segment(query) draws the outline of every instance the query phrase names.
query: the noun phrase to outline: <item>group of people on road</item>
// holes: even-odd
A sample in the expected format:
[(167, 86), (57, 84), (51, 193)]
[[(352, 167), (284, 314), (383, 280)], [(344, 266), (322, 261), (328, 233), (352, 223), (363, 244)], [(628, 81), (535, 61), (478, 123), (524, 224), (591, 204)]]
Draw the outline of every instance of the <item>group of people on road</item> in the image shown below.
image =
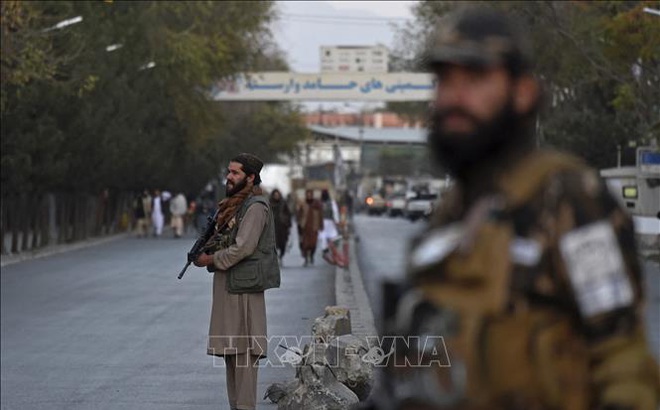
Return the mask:
[(173, 198), (168, 191), (161, 192), (158, 188), (154, 190), (152, 196), (149, 190), (145, 189), (139, 196), (134, 199), (133, 207), (137, 237), (147, 237), (151, 235), (155, 237), (161, 237), (164, 229), (166, 218), (169, 218), (170, 224), (175, 238), (181, 238), (185, 231), (185, 220), (190, 211), (186, 197), (182, 192), (177, 193)]
[[(295, 205), (295, 216), (298, 233), (299, 248), (304, 261), (303, 266), (313, 265), (317, 247), (320, 243), (323, 259), (332, 264), (336, 263), (330, 255), (331, 242), (338, 237), (339, 210), (336, 201), (332, 199), (328, 190), (321, 190), (321, 200), (314, 198), (314, 190), (308, 189), (305, 193), (305, 199)], [(294, 214), (279, 190), (274, 189), (270, 197), (270, 202), (275, 224), (276, 244), (281, 261), (287, 249)]]
[[(314, 263), (314, 256), (319, 242), (323, 251), (324, 259), (328, 260), (328, 242), (338, 236), (337, 223), (339, 219), (339, 213), (336, 201), (331, 198), (328, 190), (321, 190), (321, 200), (315, 199), (313, 190), (307, 190), (305, 200), (291, 205), (289, 200), (283, 197), (280, 189), (275, 189), (270, 193), (269, 200), (274, 220), (274, 227), (276, 235), (276, 247), (281, 261), (289, 247), (289, 239), (294, 217), (298, 228), (299, 246), (304, 259), (304, 266)], [(189, 202), (181, 191), (172, 198), (169, 192), (156, 189), (151, 192), (146, 189), (134, 200), (133, 207), (137, 237), (161, 237), (167, 219), (174, 238), (182, 237), (188, 225), (194, 225), (200, 233), (206, 225), (208, 216), (212, 214), (216, 204), (212, 197), (212, 192), (204, 192), (197, 199)]]

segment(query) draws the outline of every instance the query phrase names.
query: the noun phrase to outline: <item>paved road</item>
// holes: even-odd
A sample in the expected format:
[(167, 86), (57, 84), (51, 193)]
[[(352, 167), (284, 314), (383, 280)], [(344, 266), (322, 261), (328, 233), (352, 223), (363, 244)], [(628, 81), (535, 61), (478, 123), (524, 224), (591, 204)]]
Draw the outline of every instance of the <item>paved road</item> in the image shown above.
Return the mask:
[[(424, 225), (421, 221), (413, 223), (401, 218), (376, 217), (360, 215), (354, 217), (356, 233), (361, 237), (358, 246), (358, 257), (365, 284), (365, 288), (370, 298), (376, 322), (380, 320), (381, 305), (380, 298), (380, 284), (383, 279), (402, 278), (405, 261), (404, 257), (408, 244), (408, 240), (422, 229)], [(646, 310), (646, 318), (649, 340), (656, 356), (660, 358), (660, 263), (656, 260), (642, 260), (645, 272), (648, 300)]]
[(414, 223), (402, 218), (397, 218), (369, 216), (360, 214), (354, 217), (355, 233), (360, 237), (357, 246), (359, 264), (363, 277), (365, 288), (369, 296), (375, 320), (379, 323), (382, 308), (381, 299), (381, 282), (386, 279), (399, 279), (403, 277), (405, 262), (404, 256), (410, 239), (424, 228), (424, 222), (418, 221)]
[[(181, 281), (175, 279), (192, 240), (128, 238), (94, 247), (3, 267), (1, 277), (1, 409), (227, 409), (224, 368), (214, 367), (213, 358), (205, 355), (211, 297), (211, 276), (204, 270), (192, 267)], [(334, 270), (324, 263), (312, 268), (302, 269), (300, 255), (294, 254), (285, 258), (281, 288), (266, 292), (268, 335), (310, 335), (313, 319), (323, 314), (324, 306), (334, 304)], [(294, 378), (294, 370), (289, 366), (283, 368), (266, 367), (259, 371), (259, 400), (269, 384)], [(269, 359), (284, 353), (273, 342), (269, 344)], [(257, 409), (276, 409), (274, 403), (260, 401)]]

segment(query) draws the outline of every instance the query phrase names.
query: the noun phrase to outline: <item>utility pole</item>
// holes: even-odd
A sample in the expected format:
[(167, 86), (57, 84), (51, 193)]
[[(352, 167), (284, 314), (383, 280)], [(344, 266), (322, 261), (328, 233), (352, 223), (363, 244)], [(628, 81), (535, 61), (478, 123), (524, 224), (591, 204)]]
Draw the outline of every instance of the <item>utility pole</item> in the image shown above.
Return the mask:
[(364, 130), (362, 126), (359, 129), (359, 144), (360, 148), (359, 165), (360, 173), (363, 174), (363, 161), (364, 151), (363, 153), (364, 147)]

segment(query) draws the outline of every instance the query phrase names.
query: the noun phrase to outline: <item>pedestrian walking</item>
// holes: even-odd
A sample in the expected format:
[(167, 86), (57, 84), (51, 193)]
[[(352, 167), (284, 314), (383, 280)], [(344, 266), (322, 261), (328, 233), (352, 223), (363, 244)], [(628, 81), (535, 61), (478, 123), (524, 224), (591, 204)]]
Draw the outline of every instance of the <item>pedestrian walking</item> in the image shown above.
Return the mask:
[(270, 196), (270, 204), (275, 224), (276, 246), (279, 251), (280, 264), (285, 253), (292, 223), (292, 215), (286, 201), (282, 197), (281, 193), (278, 189), (274, 189)]
[(171, 226), (173, 229), (173, 233), (175, 238), (179, 238), (183, 235), (184, 231), (184, 217), (186, 214), (188, 205), (185, 197), (183, 193), (179, 192), (175, 197), (170, 200), (170, 205), (169, 207), (171, 215)]
[(153, 227), (153, 233), (155, 237), (160, 237), (162, 233), (164, 224), (164, 217), (162, 205), (162, 199), (160, 190), (156, 189), (154, 192), (154, 195), (152, 199), (152, 209), (151, 216)]
[(338, 237), (337, 223), (339, 222), (339, 213), (337, 203), (331, 197), (328, 190), (324, 189), (321, 193), (321, 198), (323, 222), (322, 230), (319, 233), (319, 242), (321, 246), (323, 259), (332, 264), (336, 263), (335, 259), (330, 252), (330, 242), (334, 240)]
[(195, 219), (197, 211), (197, 203), (195, 199), (191, 199), (188, 203), (188, 207), (184, 219), (184, 235), (190, 232), (191, 226), (194, 230), (195, 223)]
[(152, 198), (149, 194), (148, 190), (145, 189), (134, 201), (134, 214), (136, 221), (136, 228), (138, 237), (144, 237), (148, 236), (150, 223), (151, 207)]
[(301, 252), (304, 258), (304, 267), (314, 263), (314, 255), (316, 250), (318, 238), (318, 232), (322, 229), (323, 223), (322, 206), (320, 202), (313, 197), (313, 190), (309, 189), (305, 193), (305, 200), (298, 205), (297, 213), (297, 222), (299, 237), (299, 244)]

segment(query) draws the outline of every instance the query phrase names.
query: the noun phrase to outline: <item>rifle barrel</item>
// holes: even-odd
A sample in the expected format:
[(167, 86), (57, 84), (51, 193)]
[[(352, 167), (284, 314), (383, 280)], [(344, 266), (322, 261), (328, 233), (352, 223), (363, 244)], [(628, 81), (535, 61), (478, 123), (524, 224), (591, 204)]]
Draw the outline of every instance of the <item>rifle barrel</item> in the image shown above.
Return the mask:
[(188, 267), (189, 267), (191, 263), (189, 260), (181, 271), (178, 276), (178, 279), (182, 279), (183, 276)]

